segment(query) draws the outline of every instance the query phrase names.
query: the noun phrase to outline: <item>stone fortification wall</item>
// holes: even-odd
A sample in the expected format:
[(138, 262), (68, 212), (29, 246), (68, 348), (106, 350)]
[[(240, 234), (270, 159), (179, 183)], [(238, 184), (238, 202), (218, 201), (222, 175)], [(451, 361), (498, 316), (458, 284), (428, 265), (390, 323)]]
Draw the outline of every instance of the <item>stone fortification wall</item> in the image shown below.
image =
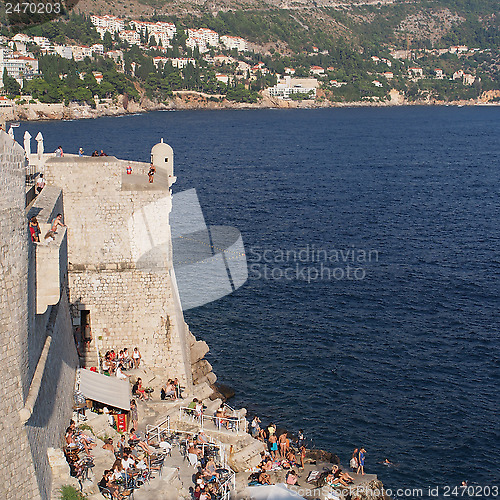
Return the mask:
[(0, 499), (39, 499), (48, 500), (51, 496), (51, 472), (47, 457), (47, 447), (61, 447), (65, 428), (72, 413), (72, 397), (77, 359), (71, 328), (67, 293), (67, 278), (66, 239), (62, 233), (60, 239), (51, 249), (56, 256), (57, 280), (50, 286), (62, 292), (44, 314), (36, 314), (40, 283), (37, 269), (45, 265), (43, 249), (31, 243), (28, 230), (28, 216), (37, 215), (42, 223), (54, 212), (63, 208), (60, 192), (53, 192), (51, 196), (39, 196), (28, 211), (25, 206), (25, 182), (24, 151), (6, 134), (0, 131), (0, 273), (0, 350), (6, 375), (0, 391), (0, 444), (3, 456), (0, 462)]
[[(190, 387), (192, 383), (191, 357), (190, 353), (191, 341), (180, 306), (177, 291), (173, 285), (172, 252), (169, 216), (172, 206), (170, 188), (171, 178), (164, 172), (157, 170), (154, 183), (150, 184), (145, 172), (149, 165), (119, 160), (113, 157), (67, 157), (51, 158), (45, 163), (45, 174), (48, 184), (60, 187), (64, 192), (65, 222), (68, 226), (68, 255), (70, 275), (70, 298), (73, 308), (73, 316), (77, 318), (79, 309), (89, 311), (93, 339), (97, 339), (100, 352), (107, 350), (138, 347), (142, 354), (144, 365), (165, 377), (178, 376), (182, 383)], [(133, 175), (125, 175), (128, 164), (132, 166)]]
[[(51, 337), (51, 341), (47, 359), (41, 380), (41, 384), (32, 414), (25, 426), (29, 440), (32, 459), (35, 464), (35, 471), (41, 498), (46, 499), (54, 498), (51, 494), (52, 474), (47, 455), (47, 448), (61, 448), (65, 429), (68, 425), (72, 415), (73, 397), (75, 378), (75, 371), (78, 364), (78, 358), (71, 329), (71, 319), (68, 298), (65, 293), (57, 305), (49, 307), (48, 324), (39, 326), (38, 332), (44, 331)], [(44, 314), (41, 320), (46, 319)]]
[[(50, 286), (59, 292), (61, 287), (67, 282), (67, 239), (63, 238), (60, 245), (51, 247), (52, 253), (60, 254), (56, 263), (59, 268), (60, 279), (56, 282), (48, 281), (47, 277), (43, 275), (43, 271), (48, 265), (44, 258), (49, 248), (45, 246), (28, 245), (28, 313), (29, 331), (33, 333), (28, 336), (28, 344), (27, 355), (28, 367), (26, 381), (28, 390), (32, 379), (47, 336), (46, 331), (52, 309), (48, 307), (43, 313), (39, 310), (37, 315), (37, 297), (43, 292), (45, 287)], [(35, 200), (29, 209), (26, 219), (36, 216), (41, 228), (43, 238), (50, 220), (58, 213), (63, 213), (62, 196), (61, 191), (55, 188), (47, 187)], [(37, 272), (37, 262), (42, 269), (42, 273)]]
[(39, 498), (38, 489), (26, 431), (18, 413), (23, 406), (28, 385), (26, 376), (28, 344), (28, 261), (27, 257), (28, 247), (27, 228), (25, 216), (25, 189), (24, 152), (6, 133), (0, 130), (0, 274), (0, 349), (5, 373), (0, 396), (0, 449), (2, 449), (2, 459), (0, 463), (0, 497), (7, 500), (20, 498), (33, 499)]

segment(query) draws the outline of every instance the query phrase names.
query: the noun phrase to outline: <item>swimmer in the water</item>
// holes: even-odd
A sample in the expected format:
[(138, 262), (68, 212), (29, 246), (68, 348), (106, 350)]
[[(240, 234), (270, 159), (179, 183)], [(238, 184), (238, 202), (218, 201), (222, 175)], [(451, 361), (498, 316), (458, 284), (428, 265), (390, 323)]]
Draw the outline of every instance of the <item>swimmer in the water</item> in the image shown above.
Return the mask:
[(391, 462), (390, 462), (388, 458), (387, 457), (384, 461), (380, 462), (379, 463), (385, 466), (391, 466), (396, 465)]

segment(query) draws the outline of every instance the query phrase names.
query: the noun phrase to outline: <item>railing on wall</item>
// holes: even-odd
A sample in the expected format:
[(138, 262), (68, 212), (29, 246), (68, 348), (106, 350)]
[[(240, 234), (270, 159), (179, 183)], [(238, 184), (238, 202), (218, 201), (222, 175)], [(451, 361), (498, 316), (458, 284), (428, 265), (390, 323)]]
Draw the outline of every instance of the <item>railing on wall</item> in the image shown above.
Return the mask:
[[(246, 433), (247, 429), (247, 422), (245, 417), (239, 416), (233, 416), (229, 415), (222, 417), (213, 416), (201, 414), (196, 414), (195, 410), (187, 407), (179, 407), (179, 421), (189, 421), (200, 424), (201, 430), (206, 429), (217, 432), (232, 433)], [(210, 422), (214, 426), (207, 427)]]
[(35, 185), (36, 179), (38, 176), (38, 167), (35, 165), (31, 165), (28, 160), (26, 160), (25, 171), (25, 182), (27, 187), (30, 187)]
[(155, 436), (160, 443), (162, 434), (165, 433), (169, 434), (171, 432), (170, 423), (170, 418), (168, 415), (165, 419), (155, 426), (151, 425), (146, 425), (146, 436), (151, 437)]

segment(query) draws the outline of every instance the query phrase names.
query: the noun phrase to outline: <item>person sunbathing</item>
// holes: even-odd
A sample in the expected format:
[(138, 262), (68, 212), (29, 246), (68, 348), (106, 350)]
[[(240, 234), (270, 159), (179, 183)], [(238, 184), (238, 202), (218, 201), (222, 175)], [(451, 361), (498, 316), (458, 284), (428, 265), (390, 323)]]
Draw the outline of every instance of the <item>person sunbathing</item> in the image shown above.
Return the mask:
[(355, 480), (347, 473), (342, 471), (338, 465), (334, 465), (332, 468), (332, 474), (337, 478), (347, 483), (351, 483)]
[(291, 466), (296, 466), (296, 457), (293, 451), (291, 450), (287, 452), (286, 458), (288, 462), (289, 462)]
[(261, 466), (261, 470), (264, 471), (269, 471), (272, 469), (273, 465), (273, 463), (271, 459), (269, 458), (265, 460)]
[(332, 487), (335, 487), (342, 486), (342, 485), (341, 481), (332, 474), (328, 474), (326, 478), (326, 484), (327, 484)]
[(259, 474), (259, 478), (258, 480), (260, 484), (265, 484), (270, 485), (272, 484), (270, 478), (269, 474), (263, 472)]
[(289, 485), (296, 485), (298, 480), (298, 477), (294, 470), (292, 470), (288, 472), (286, 476), (286, 484)]

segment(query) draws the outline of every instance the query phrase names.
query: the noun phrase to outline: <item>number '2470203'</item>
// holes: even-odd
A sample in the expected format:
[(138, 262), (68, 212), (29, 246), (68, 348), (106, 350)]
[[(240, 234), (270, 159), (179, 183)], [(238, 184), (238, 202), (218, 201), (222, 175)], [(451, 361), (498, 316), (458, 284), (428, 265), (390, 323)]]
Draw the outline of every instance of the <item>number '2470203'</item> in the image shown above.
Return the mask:
[(493, 498), (498, 497), (499, 493), (499, 487), (495, 485), (496, 486), (490, 486), (473, 485), (469, 486), (443, 486), (443, 497), (459, 497), (470, 498), (474, 497), (481, 498), (481, 497), (488, 498)]
[(62, 12), (62, 7), (61, 3), (57, 2), (6, 2), (5, 5), (7, 15), (18, 14), (58, 14)]

